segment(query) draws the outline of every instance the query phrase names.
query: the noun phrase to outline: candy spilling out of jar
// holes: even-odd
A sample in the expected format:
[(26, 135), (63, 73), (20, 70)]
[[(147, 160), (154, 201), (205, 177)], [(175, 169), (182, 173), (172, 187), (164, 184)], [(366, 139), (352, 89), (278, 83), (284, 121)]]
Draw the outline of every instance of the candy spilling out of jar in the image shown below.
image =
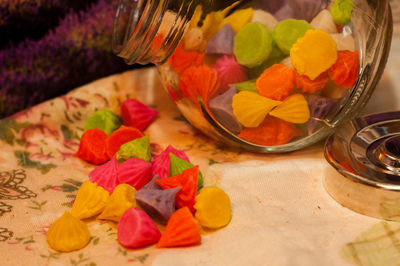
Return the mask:
[(226, 226), (231, 221), (231, 205), (229, 197), (223, 190), (217, 187), (203, 187), (203, 176), (197, 165), (192, 164), (184, 151), (168, 146), (160, 154), (152, 156), (149, 137), (135, 126), (145, 129), (157, 115), (157, 111), (136, 100), (128, 100), (122, 103), (121, 108), (122, 119), (108, 110), (101, 110), (94, 113), (86, 120), (85, 127), (76, 156), (89, 163), (100, 164), (89, 173), (89, 179), (80, 186), (73, 204), (71, 212), (66, 212), (51, 225), (47, 233), (47, 242), (52, 249), (62, 252), (69, 252), (83, 248), (90, 242), (90, 233), (85, 219), (107, 220), (117, 224), (117, 234), (119, 243), (126, 248), (140, 248), (155, 244), (157, 248), (189, 246), (201, 244), (201, 228), (216, 229)]
[(167, 63), (175, 73), (176, 81), (168, 84), (169, 92), (173, 94), (174, 101), (191, 102), (199, 109), (203, 103), (205, 109), (229, 131), (250, 142), (262, 145), (281, 145), (312, 134), (321, 128), (323, 120), (334, 111), (341, 98), (355, 86), (358, 79), (360, 69), (359, 54), (349, 25), (355, 4), (350, 0), (337, 0), (328, 7), (328, 1), (305, 1), (295, 0), (287, 2), (288, 8), (282, 7), (274, 15), (262, 9), (237, 9), (237, 2), (222, 10), (203, 14), (203, 7), (198, 5), (187, 32)]

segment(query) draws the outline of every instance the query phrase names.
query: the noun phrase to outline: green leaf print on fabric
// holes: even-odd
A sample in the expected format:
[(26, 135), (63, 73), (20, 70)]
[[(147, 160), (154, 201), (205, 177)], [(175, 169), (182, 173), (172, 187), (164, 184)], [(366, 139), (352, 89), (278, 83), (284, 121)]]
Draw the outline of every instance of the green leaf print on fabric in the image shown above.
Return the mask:
[(47, 202), (47, 200), (43, 201), (44, 202), (39, 202), (34, 200), (30, 201), (32, 202), (33, 206), (29, 206), (27, 207), (35, 210), (38, 210), (42, 212), (42, 208)]
[(136, 259), (143, 264), (146, 260), (148, 258), (149, 254), (145, 254), (140, 256), (135, 256), (135, 260)]
[(80, 139), (77, 133), (71, 130), (68, 126), (64, 125), (60, 125), (62, 126), (60, 128), (63, 135), (64, 139), (68, 139), (72, 140), (74, 139), (79, 141)]
[(396, 222), (380, 222), (370, 228), (362, 233), (351, 242), (348, 243), (342, 248), (341, 253), (344, 259), (356, 265), (381, 266), (381, 265), (390, 266), (399, 265), (400, 257), (400, 223)]
[(15, 135), (15, 133), (18, 133), (21, 129), (32, 125), (29, 123), (19, 123), (12, 119), (2, 119), (4, 120), (0, 120), (0, 139), (11, 145), (14, 145)]
[(56, 252), (52, 252), (48, 251), (49, 253), (48, 255), (42, 254), (40, 254), (40, 257), (45, 258), (47, 261), (48, 262), (52, 259), (58, 260), (59, 259), (61, 254)]
[(43, 164), (39, 161), (34, 161), (29, 158), (30, 153), (26, 151), (14, 151), (14, 155), (17, 157), (18, 161), (18, 165), (19, 165), (26, 168), (35, 168), (41, 172), (43, 174), (47, 174), (52, 168), (56, 168), (56, 165), (52, 164)]
[(60, 186), (62, 191), (67, 193), (69, 192), (73, 192), (78, 190), (82, 184), (82, 182), (80, 181), (75, 180), (71, 179), (66, 179), (63, 181), (67, 182)]
[(70, 261), (71, 265), (83, 265), (82, 263), (86, 263), (84, 265), (91, 266), (96, 266), (96, 263), (92, 262), (87, 262), (91, 259), (87, 258), (85, 258), (83, 253), (80, 253), (76, 259), (71, 258)]

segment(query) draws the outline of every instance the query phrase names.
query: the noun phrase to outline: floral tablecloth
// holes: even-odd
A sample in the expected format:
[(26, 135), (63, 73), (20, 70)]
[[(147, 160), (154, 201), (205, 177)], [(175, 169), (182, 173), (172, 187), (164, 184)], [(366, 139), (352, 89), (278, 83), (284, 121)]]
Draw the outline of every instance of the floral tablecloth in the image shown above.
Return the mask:
[[(155, 67), (127, 72), (102, 79), (79, 88), (62, 97), (43, 103), (0, 122), (0, 265), (267, 265), (398, 265), (400, 260), (400, 223), (382, 221), (355, 213), (339, 205), (325, 191), (322, 182), (325, 169), (329, 166), (323, 157), (323, 142), (290, 154), (269, 155), (249, 153), (219, 146), (186, 123), (162, 87)], [(140, 249), (126, 249), (118, 244), (115, 224), (109, 222), (89, 221), (91, 240), (87, 247), (79, 251), (68, 253), (59, 253), (49, 249), (45, 235), (49, 225), (65, 211), (71, 209), (71, 204), (81, 183), (88, 179), (88, 173), (95, 167), (72, 156), (77, 149), (85, 118), (96, 110), (106, 108), (119, 114), (119, 105), (125, 98), (136, 98), (160, 111), (156, 120), (145, 132), (150, 138), (153, 151), (157, 152), (169, 145), (185, 150), (192, 162), (199, 165), (205, 177), (205, 185), (218, 185), (231, 196), (233, 216), (231, 223), (225, 228), (211, 232), (203, 232), (201, 245), (187, 248), (158, 249), (151, 247)], [(395, 36), (389, 63), (381, 82), (364, 113), (399, 110), (400, 94), (397, 88), (400, 81), (400, 69), (397, 65), (400, 59), (400, 38)]]

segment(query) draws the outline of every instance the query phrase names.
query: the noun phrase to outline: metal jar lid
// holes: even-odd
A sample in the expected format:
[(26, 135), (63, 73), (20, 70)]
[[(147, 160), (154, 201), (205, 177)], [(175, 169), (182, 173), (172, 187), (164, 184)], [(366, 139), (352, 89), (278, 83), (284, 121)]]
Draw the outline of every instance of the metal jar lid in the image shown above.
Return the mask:
[(327, 167), (324, 174), (324, 186), (329, 194), (342, 205), (355, 211), (369, 216), (391, 220), (400, 220), (400, 112), (390, 112), (365, 116), (346, 122), (335, 131), (327, 140), (324, 153), (326, 159), (332, 167)]

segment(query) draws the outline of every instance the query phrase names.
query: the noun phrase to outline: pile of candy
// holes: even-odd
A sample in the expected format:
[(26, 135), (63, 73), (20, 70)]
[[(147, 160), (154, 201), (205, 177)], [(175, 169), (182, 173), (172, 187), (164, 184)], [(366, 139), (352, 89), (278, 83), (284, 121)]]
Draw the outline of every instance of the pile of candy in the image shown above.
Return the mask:
[(92, 164), (101, 164), (89, 173), (89, 180), (83, 183), (77, 193), (71, 212), (67, 211), (51, 225), (47, 233), (47, 241), (52, 249), (62, 252), (67, 252), (80, 249), (86, 246), (90, 240), (90, 233), (84, 220), (90, 218), (117, 222), (118, 239), (121, 245), (130, 248), (138, 248), (154, 244), (158, 248), (188, 246), (200, 244), (201, 240), (199, 226), (210, 229), (217, 229), (225, 226), (231, 221), (231, 205), (229, 197), (223, 190), (217, 187), (203, 187), (203, 177), (198, 166), (193, 165), (184, 152), (169, 146), (158, 155), (152, 156), (149, 137), (142, 132), (157, 115), (157, 111), (136, 100), (128, 99), (121, 104), (122, 124), (120, 118), (108, 110), (96, 111), (87, 119), (76, 156)]
[(200, 108), (199, 98), (216, 119), (230, 131), (251, 142), (263, 145), (281, 145), (302, 136), (313, 134), (318, 128), (318, 122), (324, 119), (334, 108), (341, 97), (357, 83), (360, 67), (358, 51), (355, 51), (355, 42), (348, 26), (354, 6), (352, 0), (337, 0), (328, 8), (328, 4), (322, 5), (320, 1), (306, 1), (294, 0), (289, 3), (307, 2), (307, 7), (316, 14), (306, 20), (290, 18), (282, 19), (283, 13), (273, 15), (261, 9), (248, 8), (235, 10), (238, 1), (223, 10), (203, 14), (202, 5), (197, 6), (188, 30), (181, 42), (167, 63), (179, 77), (177, 82), (167, 86), (174, 99), (188, 99)]

